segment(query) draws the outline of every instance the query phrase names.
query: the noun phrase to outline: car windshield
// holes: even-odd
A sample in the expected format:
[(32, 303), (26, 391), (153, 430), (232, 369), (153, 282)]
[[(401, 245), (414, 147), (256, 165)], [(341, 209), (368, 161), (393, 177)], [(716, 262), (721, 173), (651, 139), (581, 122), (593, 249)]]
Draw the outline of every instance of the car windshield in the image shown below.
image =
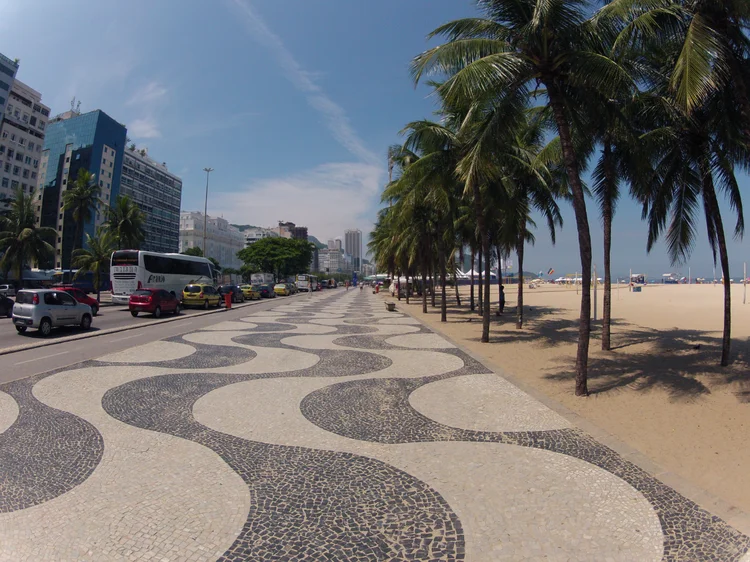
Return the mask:
[(20, 292), (16, 297), (16, 303), (23, 304), (32, 304), (33, 300), (33, 293), (29, 292)]
[(184, 291), (188, 293), (199, 293), (203, 290), (200, 286), (191, 285), (186, 287), (185, 287)]
[(284, 284), (278, 284), (274, 287), (279, 288), (286, 288), (286, 285)]
[(133, 293), (134, 296), (149, 296), (153, 293), (151, 291), (147, 290), (138, 290)]

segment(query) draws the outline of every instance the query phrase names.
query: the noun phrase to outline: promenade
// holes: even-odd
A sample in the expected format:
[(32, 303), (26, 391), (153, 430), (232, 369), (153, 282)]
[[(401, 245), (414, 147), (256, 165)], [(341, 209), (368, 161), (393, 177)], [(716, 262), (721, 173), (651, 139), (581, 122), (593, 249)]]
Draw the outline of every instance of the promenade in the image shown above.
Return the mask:
[(385, 311), (382, 300), (367, 292), (337, 290), (276, 301), (278, 305), (177, 336), (135, 347), (0, 386), (0, 560), (247, 560), (256, 561), (463, 560), (481, 562), (501, 560), (645, 561), (720, 560), (749, 562), (750, 539), (585, 433), (407, 314)]

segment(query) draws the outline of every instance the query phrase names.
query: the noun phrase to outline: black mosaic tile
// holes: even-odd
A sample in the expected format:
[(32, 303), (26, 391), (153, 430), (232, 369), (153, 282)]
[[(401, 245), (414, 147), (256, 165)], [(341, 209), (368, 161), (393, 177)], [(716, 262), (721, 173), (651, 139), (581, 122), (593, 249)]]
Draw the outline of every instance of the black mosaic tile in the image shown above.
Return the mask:
[(61, 496), (86, 480), (98, 465), (103, 455), (104, 447), (102, 436), (90, 423), (72, 414), (49, 407), (36, 399), (32, 393), (32, 386), (40, 377), (6, 383), (0, 389), (14, 398), (19, 408), (18, 418), (6, 431), (0, 434), (0, 514), (28, 508)]
[[(185, 340), (182, 336), (175, 336), (162, 341), (179, 343), (193, 347), (195, 351), (193, 354), (180, 358), (160, 361), (142, 362), (134, 365), (142, 366), (181, 369), (209, 369), (236, 365), (250, 361), (258, 355), (252, 350), (230, 345), (225, 346), (196, 343)], [(98, 366), (118, 366), (128, 363), (97, 361)]]
[(583, 460), (614, 474), (641, 492), (654, 508), (660, 520), (664, 534), (663, 561), (700, 560), (738, 560), (750, 547), (750, 539), (622, 457), (578, 429), (528, 432), (493, 432), (468, 430), (447, 426), (424, 416), (409, 405), (409, 395), (424, 384), (454, 376), (455, 373), (418, 379), (373, 379), (342, 382), (315, 391), (303, 399), (300, 408), (306, 418), (323, 429), (352, 439), (390, 444), (420, 442), (459, 441), (508, 444), (542, 449), (563, 454)]
[(440, 495), (421, 481), (380, 461), (350, 454), (265, 444), (242, 439), (212, 430), (196, 422), (191, 413), (195, 401), (214, 389), (242, 380), (242, 375), (191, 374), (167, 375), (134, 381), (108, 391), (102, 401), (103, 408), (114, 418), (134, 426), (173, 435), (199, 443), (215, 451), (248, 485), (252, 501), (246, 524), (234, 543), (219, 560), (452, 560), (464, 560), (464, 543), (460, 521)]

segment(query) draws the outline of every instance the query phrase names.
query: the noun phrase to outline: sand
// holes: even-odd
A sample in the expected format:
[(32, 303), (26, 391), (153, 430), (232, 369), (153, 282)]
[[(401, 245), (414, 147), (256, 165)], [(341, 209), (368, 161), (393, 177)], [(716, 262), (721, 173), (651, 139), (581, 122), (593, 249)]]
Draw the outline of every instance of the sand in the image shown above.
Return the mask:
[(726, 368), (719, 367), (724, 294), (721, 285), (656, 285), (644, 287), (641, 293), (629, 292), (626, 284), (613, 291), (612, 352), (602, 352), (600, 340), (602, 293), (598, 293), (598, 320), (593, 327), (589, 368), (589, 398), (574, 397), (574, 370), (580, 297), (575, 288), (547, 285), (524, 290), (524, 329), (515, 329), (517, 287), (507, 286), (505, 315), (497, 317), (497, 285), (492, 293), (491, 343), (481, 344), (481, 318), (468, 310), (469, 286), (461, 286), (463, 307), (457, 308), (454, 289), (450, 288), (448, 322), (441, 325), (439, 304), (423, 315), (420, 297), (407, 307), (403, 298), (397, 305), (497, 366), (517, 380), (551, 398), (642, 453), (668, 471), (750, 514), (750, 450), (747, 433), (750, 428), (750, 375), (748, 368), (750, 325), (750, 304), (742, 305), (743, 285), (733, 285), (732, 364)]

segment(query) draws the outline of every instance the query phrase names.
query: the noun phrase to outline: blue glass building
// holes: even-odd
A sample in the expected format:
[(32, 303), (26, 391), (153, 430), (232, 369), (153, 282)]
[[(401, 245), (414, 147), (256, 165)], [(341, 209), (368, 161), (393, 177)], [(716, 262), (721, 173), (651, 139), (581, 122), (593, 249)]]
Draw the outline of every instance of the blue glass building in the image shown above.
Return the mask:
[[(105, 220), (105, 210), (116, 198), (119, 193), (127, 129), (100, 109), (83, 114), (73, 111), (66, 112), (50, 121), (47, 128), (42, 158), (40, 225), (57, 229), (54, 260), (47, 264), (40, 264), (39, 267), (70, 269), (71, 254), (74, 247), (82, 247), (86, 233), (93, 236), (97, 227)], [(101, 189), (101, 201), (92, 220), (83, 226), (81, 240), (75, 240), (79, 231), (70, 213), (62, 210), (62, 194), (75, 180), (80, 169), (86, 169), (94, 175)]]

